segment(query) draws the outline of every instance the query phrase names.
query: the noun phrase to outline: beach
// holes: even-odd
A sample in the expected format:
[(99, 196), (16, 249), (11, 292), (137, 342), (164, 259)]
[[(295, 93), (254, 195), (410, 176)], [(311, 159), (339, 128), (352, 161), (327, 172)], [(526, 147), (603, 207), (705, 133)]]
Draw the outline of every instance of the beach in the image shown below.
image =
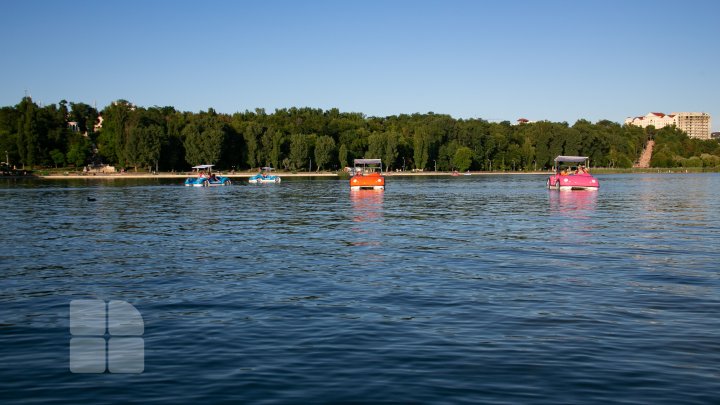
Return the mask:
[[(69, 179), (166, 179), (174, 178), (183, 179), (196, 176), (196, 174), (187, 172), (183, 173), (160, 172), (156, 174), (143, 172), (139, 173), (127, 172), (125, 173), (75, 173), (35, 175), (36, 178), (52, 180)], [(277, 172), (277, 175), (283, 177), (324, 177), (328, 178), (341, 176), (336, 172), (305, 172), (301, 173)], [(401, 172), (387, 172), (383, 174), (386, 176), (393, 177), (404, 176), (402, 177), (416, 176), (420, 177), (427, 176), (452, 176), (452, 172)], [(534, 172), (491, 172), (480, 171), (476, 172), (469, 172), (470, 175), (545, 175), (551, 172), (538, 171)], [(256, 172), (228, 173), (218, 171), (216, 174), (231, 178), (248, 178), (258, 173)], [(461, 177), (467, 173), (460, 173)]]

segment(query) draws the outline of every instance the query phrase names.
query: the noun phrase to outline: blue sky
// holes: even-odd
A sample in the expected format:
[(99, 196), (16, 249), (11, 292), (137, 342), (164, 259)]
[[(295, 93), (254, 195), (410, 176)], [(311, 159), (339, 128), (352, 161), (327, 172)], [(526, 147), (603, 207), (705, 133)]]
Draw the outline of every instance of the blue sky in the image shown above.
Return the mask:
[(336, 108), (376, 116), (432, 111), (462, 118), (514, 121), (518, 118), (574, 122), (578, 119), (618, 121), (648, 112), (701, 111), (712, 114), (714, 130), (720, 129), (720, 44), (720, 1), (552, 1), (451, 1), (361, 0), (305, 1), (47, 1), (32, 0), (3, 3), (0, 19), (0, 106), (16, 105), (27, 90), (36, 101), (46, 104), (66, 101), (95, 103), (99, 109), (119, 98), (144, 106), (172, 106), (185, 111), (215, 110), (226, 113), (263, 108), (270, 112), (277, 108), (294, 107)]

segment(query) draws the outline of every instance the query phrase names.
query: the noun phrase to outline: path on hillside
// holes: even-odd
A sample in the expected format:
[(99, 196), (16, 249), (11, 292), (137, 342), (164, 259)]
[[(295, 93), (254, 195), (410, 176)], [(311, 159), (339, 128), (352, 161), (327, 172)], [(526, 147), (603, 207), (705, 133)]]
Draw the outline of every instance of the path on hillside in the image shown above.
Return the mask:
[(650, 163), (651, 158), (654, 145), (654, 140), (648, 140), (648, 141), (637, 163), (632, 167), (641, 168), (648, 168)]

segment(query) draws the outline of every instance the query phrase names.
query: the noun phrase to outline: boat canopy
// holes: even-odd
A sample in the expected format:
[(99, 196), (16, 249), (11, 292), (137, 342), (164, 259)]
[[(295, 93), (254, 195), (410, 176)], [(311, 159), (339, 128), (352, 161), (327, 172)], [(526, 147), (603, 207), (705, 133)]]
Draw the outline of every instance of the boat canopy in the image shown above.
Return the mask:
[(588, 160), (588, 157), (578, 156), (564, 156), (560, 155), (562, 156), (558, 156), (553, 160), (556, 162), (581, 163), (583, 163)]
[(261, 170), (266, 171), (271, 171), (275, 169), (273, 168), (268, 166), (266, 167), (262, 167)]
[(381, 159), (354, 159), (354, 164), (357, 165), (362, 165), (377, 164), (381, 164)]
[(199, 169), (197, 170), (204, 169), (208, 169), (213, 167), (215, 165), (209, 164), (204, 164), (206, 165), (201, 165), (193, 166), (192, 169)]

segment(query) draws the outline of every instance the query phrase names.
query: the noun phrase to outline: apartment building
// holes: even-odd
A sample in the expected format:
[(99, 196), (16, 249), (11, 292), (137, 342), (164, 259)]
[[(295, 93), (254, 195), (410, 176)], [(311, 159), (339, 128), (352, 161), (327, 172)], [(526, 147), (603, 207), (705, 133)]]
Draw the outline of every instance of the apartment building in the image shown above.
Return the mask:
[(625, 120), (625, 124), (639, 126), (644, 128), (651, 125), (658, 129), (662, 128), (666, 126), (674, 125), (679, 129), (687, 133), (689, 137), (700, 139), (711, 139), (711, 118), (709, 114), (701, 112), (679, 112), (668, 114), (657, 112), (651, 112), (644, 116), (634, 117), (630, 117)]

